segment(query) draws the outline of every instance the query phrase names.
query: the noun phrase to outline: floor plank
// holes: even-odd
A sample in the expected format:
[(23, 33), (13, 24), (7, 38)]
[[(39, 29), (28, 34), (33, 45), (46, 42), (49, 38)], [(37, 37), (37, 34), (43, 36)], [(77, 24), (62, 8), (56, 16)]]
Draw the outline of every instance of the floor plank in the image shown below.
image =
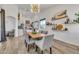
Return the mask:
[[(3, 42), (0, 42), (0, 54), (37, 54), (37, 52), (35, 52), (35, 49), (31, 48), (29, 53), (27, 52), (27, 48), (26, 47), (23, 39), (21, 38), (23, 37), (20, 37), (16, 38), (7, 38), (7, 41)], [(58, 40), (54, 39), (53, 46), (52, 48), (53, 54), (79, 54), (79, 47), (74, 45), (63, 42)], [(44, 53), (49, 54), (49, 49), (47, 50), (45, 50)]]

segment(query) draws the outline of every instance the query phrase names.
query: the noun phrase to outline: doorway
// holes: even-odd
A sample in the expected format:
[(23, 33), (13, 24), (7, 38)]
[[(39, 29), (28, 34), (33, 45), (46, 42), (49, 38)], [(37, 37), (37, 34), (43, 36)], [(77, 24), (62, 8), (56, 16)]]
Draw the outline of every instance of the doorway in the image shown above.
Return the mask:
[(5, 10), (3, 9), (1, 9), (0, 14), (0, 35), (1, 39), (0, 37), (0, 42), (5, 41), (6, 40), (5, 29)]

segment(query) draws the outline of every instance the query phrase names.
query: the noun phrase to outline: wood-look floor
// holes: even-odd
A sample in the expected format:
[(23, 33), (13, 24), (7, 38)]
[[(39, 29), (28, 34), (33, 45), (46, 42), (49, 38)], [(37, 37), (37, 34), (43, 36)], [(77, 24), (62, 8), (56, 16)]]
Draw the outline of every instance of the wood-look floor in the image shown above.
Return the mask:
[[(37, 54), (37, 51), (36, 53), (34, 48), (30, 48), (30, 52), (27, 52), (27, 48), (26, 47), (23, 39), (21, 38), (23, 37), (18, 37), (20, 38), (7, 38), (7, 41), (3, 42), (0, 42), (0, 54)], [(54, 41), (52, 49), (52, 53), (55, 54), (78, 54), (79, 52), (79, 47), (77, 46), (72, 45), (58, 40), (54, 39)], [(47, 51), (46, 49), (44, 53), (49, 54), (49, 49)]]

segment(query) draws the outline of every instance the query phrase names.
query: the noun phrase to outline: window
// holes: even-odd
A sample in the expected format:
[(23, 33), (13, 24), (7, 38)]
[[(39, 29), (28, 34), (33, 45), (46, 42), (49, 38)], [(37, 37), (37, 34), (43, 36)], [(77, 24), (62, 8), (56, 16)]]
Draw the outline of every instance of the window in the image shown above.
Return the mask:
[(45, 30), (46, 26), (46, 22), (45, 18), (41, 20), (40, 21), (40, 30)]

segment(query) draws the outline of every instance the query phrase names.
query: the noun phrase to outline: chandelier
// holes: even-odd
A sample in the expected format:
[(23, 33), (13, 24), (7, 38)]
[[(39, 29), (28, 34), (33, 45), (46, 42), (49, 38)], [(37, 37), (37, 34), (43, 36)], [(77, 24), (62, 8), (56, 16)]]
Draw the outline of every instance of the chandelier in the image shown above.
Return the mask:
[(32, 4), (31, 7), (31, 12), (34, 13), (39, 13), (40, 11), (40, 5), (38, 4)]

